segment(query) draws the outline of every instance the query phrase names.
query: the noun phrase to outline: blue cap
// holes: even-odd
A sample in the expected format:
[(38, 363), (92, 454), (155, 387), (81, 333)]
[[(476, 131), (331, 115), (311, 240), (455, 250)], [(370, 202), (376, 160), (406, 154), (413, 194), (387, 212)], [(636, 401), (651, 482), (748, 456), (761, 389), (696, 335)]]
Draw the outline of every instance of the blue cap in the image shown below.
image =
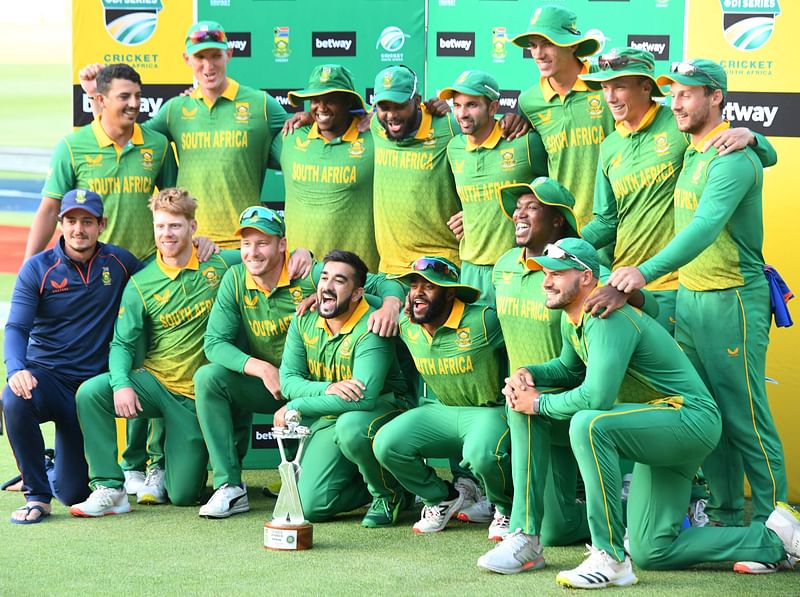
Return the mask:
[(68, 192), (63, 196), (59, 213), (59, 218), (61, 218), (68, 212), (75, 209), (82, 209), (98, 218), (103, 217), (103, 203), (100, 195), (94, 192), (83, 189), (76, 189)]

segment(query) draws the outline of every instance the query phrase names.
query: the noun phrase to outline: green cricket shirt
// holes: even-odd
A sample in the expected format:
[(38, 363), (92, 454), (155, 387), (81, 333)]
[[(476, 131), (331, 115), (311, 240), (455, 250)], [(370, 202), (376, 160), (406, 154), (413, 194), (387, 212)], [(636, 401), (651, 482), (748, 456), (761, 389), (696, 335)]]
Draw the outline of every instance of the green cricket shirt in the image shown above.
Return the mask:
[[(409, 408), (411, 400), (396, 358), (394, 340), (378, 336), (367, 329), (368, 316), (375, 310), (363, 299), (338, 334), (332, 334), (326, 320), (311, 311), (293, 320), (288, 331), (280, 373), (282, 394), (288, 399), (287, 409), (297, 409), (305, 417), (337, 416), (350, 410), (372, 410), (378, 401), (390, 402), (401, 408)], [(365, 386), (363, 398), (357, 401), (346, 401), (335, 395), (325, 393), (330, 383), (357, 378)]]
[(99, 118), (62, 139), (55, 147), (44, 186), (43, 195), (60, 201), (69, 190), (84, 188), (98, 193), (103, 199), (104, 213), (109, 222), (98, 240), (126, 248), (142, 261), (155, 253), (152, 218), (148, 204), (156, 186), (162, 188), (175, 184), (176, 166), (168, 141), (162, 134), (134, 125), (133, 135), (125, 147), (119, 147), (105, 134)]
[(460, 256), (462, 260), (478, 265), (493, 265), (502, 254), (515, 245), (514, 225), (501, 211), (499, 199), (499, 187), (508, 183), (527, 183), (537, 177), (547, 174), (547, 157), (538, 133), (532, 132), (511, 141), (502, 138), (502, 129), (498, 120), (488, 138), (479, 146), (473, 145), (465, 134), (456, 135), (447, 145), (447, 155), (463, 210), (464, 235), (460, 242)]
[(193, 375), (198, 368), (207, 362), (203, 349), (206, 326), (222, 278), (230, 266), (240, 262), (239, 251), (225, 251), (211, 256), (207, 262), (199, 263), (194, 248), (192, 257), (184, 268), (171, 267), (163, 262), (160, 255), (131, 278), (124, 291), (112, 341), (110, 346), (109, 367), (112, 388), (116, 391), (133, 385), (128, 378), (134, 362), (138, 340), (145, 334), (149, 343), (143, 366), (170, 392), (194, 398)]
[(466, 304), (459, 299), (455, 299), (450, 315), (443, 325), (431, 336), (421, 325), (411, 322), (407, 315), (403, 314), (400, 320), (400, 335), (411, 355), (418, 371), (431, 391), (442, 404), (450, 406), (497, 406), (505, 403), (501, 393), (507, 368), (503, 336), (495, 310), (487, 306)]
[[(599, 146), (603, 139), (614, 130), (614, 118), (605, 104), (602, 91), (592, 91), (583, 80), (577, 79), (573, 87), (565, 97), (561, 97), (550, 85), (547, 78), (542, 77), (540, 82), (522, 93), (519, 98), (520, 109), (541, 136), (548, 158), (549, 176), (557, 180), (572, 192), (575, 199), (575, 211), (579, 226), (584, 227), (592, 218), (592, 208), (594, 196), (595, 170), (599, 154)], [(597, 68), (585, 61), (582, 73), (592, 72)]]
[(177, 185), (186, 189), (199, 200), (196, 214), (198, 233), (208, 237), (224, 248), (238, 248), (239, 240), (235, 235), (239, 214), (247, 207), (259, 203), (264, 175), (270, 156), (270, 149), (274, 136), (279, 135), (287, 114), (274, 98), (262, 91), (241, 85), (228, 78), (228, 86), (224, 93), (213, 103), (204, 97), (199, 86), (190, 96), (179, 96), (168, 100), (155, 116), (144, 125), (162, 133), (175, 143), (179, 162)]
[(351, 251), (359, 255), (373, 272), (378, 270), (379, 257), (375, 241), (373, 205), (373, 180), (374, 152), (371, 132), (360, 133), (354, 118), (347, 130), (341, 137), (329, 141), (320, 134), (316, 124), (300, 128), (283, 140), (280, 161), (285, 183), (286, 237), (290, 251), (302, 246), (321, 258), (334, 248)]
[(374, 188), (373, 201), (376, 241), (380, 260), (379, 271), (389, 274), (399, 274), (406, 270), (412, 261), (423, 255), (438, 255), (459, 264), (458, 242), (446, 223), (450, 217), (462, 209), (446, 154), (447, 145), (454, 134), (454, 122), (451, 115), (433, 117), (423, 107), (421, 123), (414, 137), (400, 140), (389, 140), (383, 127), (375, 117), (371, 123), (375, 151), (374, 164)]

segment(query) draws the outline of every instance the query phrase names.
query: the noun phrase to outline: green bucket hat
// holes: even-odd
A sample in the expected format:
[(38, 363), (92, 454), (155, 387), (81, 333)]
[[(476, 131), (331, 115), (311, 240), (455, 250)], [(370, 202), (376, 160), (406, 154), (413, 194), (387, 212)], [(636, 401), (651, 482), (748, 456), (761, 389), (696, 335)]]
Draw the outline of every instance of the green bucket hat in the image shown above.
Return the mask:
[(546, 5), (536, 9), (531, 18), (527, 32), (515, 36), (511, 41), (516, 45), (524, 48), (528, 48), (529, 38), (535, 35), (542, 36), (555, 45), (561, 47), (579, 46), (575, 56), (582, 57), (592, 55), (600, 49), (600, 43), (597, 39), (582, 34), (577, 28), (577, 15), (573, 12), (560, 6)]
[(454, 83), (449, 87), (442, 89), (438, 95), (439, 99), (446, 100), (460, 93), (475, 96), (483, 96), (492, 101), (498, 100), (500, 96), (499, 86), (497, 82), (491, 75), (484, 71), (478, 70), (468, 70), (461, 73)]
[(335, 64), (317, 65), (312, 71), (305, 89), (288, 92), (288, 99), (293, 106), (302, 105), (303, 101), (307, 98), (338, 92), (348, 93), (357, 98), (360, 106), (366, 111), (366, 106), (362, 96), (355, 91), (352, 75), (348, 69), (343, 66)]
[(627, 47), (612, 49), (598, 58), (598, 64), (599, 70), (585, 74), (578, 75), (580, 79), (592, 83), (600, 83), (627, 76), (642, 76), (650, 79), (653, 83), (652, 95), (660, 97), (664, 95), (660, 89), (655, 74), (655, 57), (650, 51)]
[(249, 207), (242, 211), (239, 217), (239, 226), (235, 232), (236, 236), (240, 236), (243, 229), (250, 228), (257, 230), (263, 233), (281, 238), (285, 237), (285, 223), (283, 217), (277, 212), (269, 208), (258, 205)]
[(219, 23), (215, 21), (199, 21), (191, 26), (187, 33), (185, 43), (185, 50), (188, 55), (192, 55), (203, 50), (210, 48), (217, 48), (223, 50), (228, 50), (227, 37), (225, 31)]
[(433, 256), (426, 256), (419, 258), (412, 263), (409, 270), (400, 274), (387, 275), (387, 278), (400, 280), (409, 278), (414, 275), (419, 275), (431, 283), (444, 288), (454, 288), (456, 297), (466, 303), (473, 303), (480, 297), (480, 289), (459, 283), (460, 271), (456, 265), (445, 258)]
[(419, 92), (416, 74), (410, 68), (400, 65), (396, 65), (387, 68), (379, 72), (375, 79), (373, 105), (381, 101), (388, 101), (400, 104), (407, 102)]
[(564, 238), (553, 244), (549, 244), (545, 247), (543, 256), (532, 258), (542, 267), (553, 270), (562, 270), (575, 269), (580, 271), (591, 270), (595, 277), (599, 279), (600, 263), (598, 254), (592, 245), (583, 239), (575, 238)]
[(581, 237), (580, 230), (573, 208), (576, 201), (570, 191), (554, 179), (546, 177), (538, 177), (529, 184), (523, 183), (513, 183), (500, 186), (500, 204), (503, 212), (507, 218), (512, 219), (519, 197), (531, 192), (542, 204), (554, 207), (559, 210), (564, 217), (574, 236)]
[(676, 62), (672, 63), (669, 74), (659, 76), (657, 80), (658, 84), (665, 86), (676, 82), (688, 86), (705, 86), (711, 89), (720, 89), (723, 95), (727, 94), (727, 76), (725, 70), (716, 62), (704, 59), (694, 59), (687, 62)]

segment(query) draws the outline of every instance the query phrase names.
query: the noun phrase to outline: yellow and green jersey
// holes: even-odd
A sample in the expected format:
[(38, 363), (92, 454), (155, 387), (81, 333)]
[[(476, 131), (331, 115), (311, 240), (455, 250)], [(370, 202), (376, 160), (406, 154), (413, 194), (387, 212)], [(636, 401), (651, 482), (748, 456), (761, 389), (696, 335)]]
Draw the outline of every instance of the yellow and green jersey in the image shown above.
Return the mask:
[(380, 260), (379, 271), (389, 274), (398, 274), (406, 271), (413, 260), (424, 255), (438, 255), (459, 264), (458, 242), (446, 223), (450, 217), (462, 209), (446, 154), (447, 144), (454, 135), (455, 127), (451, 116), (432, 116), (423, 107), (421, 123), (414, 137), (400, 140), (389, 139), (383, 127), (375, 117), (371, 123), (375, 151), (373, 203), (376, 241)]
[(130, 141), (123, 147), (117, 146), (104, 131), (99, 118), (62, 139), (55, 147), (42, 195), (60, 201), (65, 193), (76, 188), (88, 189), (99, 194), (103, 199), (104, 213), (109, 223), (98, 239), (126, 248), (142, 261), (155, 254), (152, 217), (148, 204), (156, 186), (161, 188), (175, 184), (176, 166), (167, 138), (157, 132), (141, 128), (136, 123)]
[(354, 118), (348, 129), (341, 137), (328, 141), (319, 132), (316, 124), (304, 127), (283, 139), (280, 161), (285, 183), (286, 237), (290, 251), (300, 247), (306, 248), (320, 259), (332, 249), (348, 250), (359, 255), (373, 272), (377, 271), (379, 258), (375, 241), (373, 205), (373, 145), (371, 132), (360, 133)]
[[(573, 87), (565, 97), (561, 97), (550, 85), (547, 78), (541, 78), (540, 82), (522, 93), (519, 98), (520, 110), (541, 136), (548, 158), (549, 176), (557, 180), (572, 192), (575, 199), (575, 212), (579, 225), (583, 228), (592, 218), (592, 208), (594, 196), (595, 170), (599, 154), (599, 147), (604, 138), (614, 130), (614, 120), (604, 101), (602, 91), (592, 91), (583, 80), (577, 79)], [(586, 62), (581, 73), (587, 73), (597, 68)]]
[(720, 290), (744, 285), (753, 282), (764, 283), (762, 191), (763, 181), (762, 161), (750, 147), (720, 157), (713, 146), (704, 152), (702, 148), (706, 141), (730, 125), (724, 121), (697, 145), (692, 145), (686, 150), (683, 167), (674, 190), (674, 222), (676, 236), (663, 250), (638, 267), (647, 281), (659, 276), (661, 272), (678, 270), (680, 284), (690, 290), (697, 291)]
[[(238, 224), (238, 215), (247, 207), (259, 203), (264, 176), (270, 156), (270, 150), (274, 137), (279, 135), (287, 114), (274, 98), (262, 91), (239, 85), (236, 81), (229, 79), (227, 89), (214, 103), (204, 97), (198, 86), (191, 95), (171, 98), (145, 126), (159, 131), (175, 143), (179, 164), (177, 185), (187, 189), (199, 201), (196, 214), (199, 234), (205, 235), (224, 248), (237, 248), (239, 241), (234, 234)], [(277, 165), (277, 156), (272, 163)]]
[(493, 265), (501, 255), (515, 244), (514, 224), (501, 211), (499, 199), (499, 187), (508, 183), (527, 183), (537, 177), (547, 174), (547, 157), (538, 133), (534, 132), (510, 141), (503, 139), (502, 130), (498, 120), (488, 138), (479, 146), (473, 145), (465, 134), (456, 135), (447, 145), (447, 155), (463, 210), (464, 235), (460, 242), (460, 259), (478, 265)]
[(171, 267), (163, 262), (160, 255), (131, 278), (124, 291), (110, 349), (109, 368), (112, 389), (117, 390), (132, 386), (129, 375), (134, 363), (137, 345), (143, 336), (149, 341), (143, 365), (165, 388), (171, 392), (194, 398), (193, 376), (197, 369), (207, 362), (203, 348), (206, 325), (223, 276), (230, 266), (240, 262), (239, 251), (225, 251), (211, 256), (207, 262), (200, 263), (193, 249), (192, 257), (184, 268)]
[(495, 310), (489, 306), (467, 304), (455, 298), (448, 320), (431, 335), (420, 325), (413, 323), (405, 314), (400, 317), (400, 336), (410, 352), (417, 370), (426, 383), (429, 398), (435, 397), (442, 404), (450, 406), (496, 406), (505, 403), (501, 391), (507, 368), (503, 335)]
[[(280, 373), (282, 394), (289, 400), (286, 408), (299, 410), (303, 416), (313, 418), (338, 415), (351, 410), (372, 410), (377, 403), (391, 403), (400, 408), (408, 408), (411, 404), (411, 398), (396, 358), (394, 339), (380, 337), (367, 330), (368, 319), (374, 308), (369, 305), (366, 299), (362, 299), (354, 312), (336, 335), (331, 332), (325, 319), (312, 312), (308, 312), (292, 321), (287, 335)], [(325, 393), (331, 383), (355, 379), (364, 384), (363, 397), (357, 401), (346, 401), (336, 395)]]

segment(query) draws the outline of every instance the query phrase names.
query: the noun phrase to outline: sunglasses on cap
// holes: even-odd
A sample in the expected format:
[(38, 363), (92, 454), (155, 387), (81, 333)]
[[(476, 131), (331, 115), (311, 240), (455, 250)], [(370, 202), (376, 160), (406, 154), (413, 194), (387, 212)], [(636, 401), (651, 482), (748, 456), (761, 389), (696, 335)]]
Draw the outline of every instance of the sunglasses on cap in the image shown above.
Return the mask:
[(446, 276), (457, 282), (459, 274), (458, 270), (443, 260), (433, 257), (423, 257), (412, 262), (411, 267), (413, 271), (425, 271), (429, 269), (438, 274)]
[(240, 225), (245, 224), (246, 222), (257, 218), (269, 221), (275, 221), (282, 223), (283, 221), (279, 214), (269, 208), (256, 206), (248, 208), (240, 213), (239, 220)]
[(598, 60), (598, 65), (601, 70), (611, 70), (615, 71), (620, 70), (632, 62), (635, 62), (644, 64), (651, 68), (650, 63), (641, 59), (624, 55), (619, 56), (611, 55), (603, 55)]
[(210, 30), (200, 30), (192, 32), (188, 37), (186, 41), (192, 44), (197, 44), (209, 42), (227, 43), (226, 33), (219, 29), (212, 29)]
[(718, 87), (722, 87), (714, 77), (706, 71), (693, 64), (686, 62), (673, 62), (670, 69), (670, 72), (680, 74), (678, 75), (693, 77), (698, 74), (705, 76), (709, 79)]
[(587, 265), (579, 258), (575, 255), (554, 244), (547, 244), (544, 249), (543, 254), (544, 256), (559, 260), (564, 260), (569, 259), (579, 264), (586, 270), (590, 271), (593, 269)]

